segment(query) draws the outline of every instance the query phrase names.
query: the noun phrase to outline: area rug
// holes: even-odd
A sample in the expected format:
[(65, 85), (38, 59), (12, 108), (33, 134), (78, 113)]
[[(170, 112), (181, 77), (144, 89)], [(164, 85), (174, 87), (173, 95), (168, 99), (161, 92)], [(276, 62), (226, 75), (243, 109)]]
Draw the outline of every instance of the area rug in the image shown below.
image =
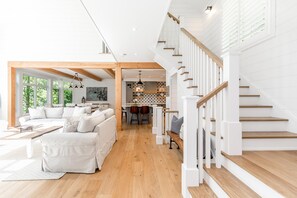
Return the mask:
[(26, 147), (23, 145), (8, 145), (0, 146), (0, 181), (15, 181), (48, 180), (52, 180), (59, 179), (65, 175), (65, 173), (57, 173), (43, 172), (41, 169), (41, 146), (40, 142), (35, 142), (33, 145), (34, 153), (33, 157), (29, 159), (26, 156)]

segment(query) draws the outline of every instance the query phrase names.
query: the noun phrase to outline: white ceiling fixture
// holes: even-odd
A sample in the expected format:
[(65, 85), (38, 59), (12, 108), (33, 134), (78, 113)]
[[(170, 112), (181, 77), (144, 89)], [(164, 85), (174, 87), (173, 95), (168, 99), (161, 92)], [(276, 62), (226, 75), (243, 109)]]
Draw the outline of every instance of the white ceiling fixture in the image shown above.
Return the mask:
[[(157, 43), (171, 0), (147, 0), (143, 1), (135, 0), (82, 0), (88, 11), (94, 20), (105, 40), (119, 62), (153, 62), (154, 54), (151, 50)], [(124, 50), (127, 55), (125, 56), (121, 56)], [(138, 57), (134, 56), (134, 52), (138, 52)]]

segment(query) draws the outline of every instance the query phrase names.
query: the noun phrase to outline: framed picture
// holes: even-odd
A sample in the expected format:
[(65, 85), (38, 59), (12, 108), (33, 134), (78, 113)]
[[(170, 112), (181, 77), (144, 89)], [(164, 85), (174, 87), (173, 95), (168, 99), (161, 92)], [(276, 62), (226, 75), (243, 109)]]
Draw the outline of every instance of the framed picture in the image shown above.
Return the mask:
[(86, 90), (86, 100), (89, 101), (107, 101), (108, 97), (107, 99), (108, 92), (107, 87), (87, 87)]

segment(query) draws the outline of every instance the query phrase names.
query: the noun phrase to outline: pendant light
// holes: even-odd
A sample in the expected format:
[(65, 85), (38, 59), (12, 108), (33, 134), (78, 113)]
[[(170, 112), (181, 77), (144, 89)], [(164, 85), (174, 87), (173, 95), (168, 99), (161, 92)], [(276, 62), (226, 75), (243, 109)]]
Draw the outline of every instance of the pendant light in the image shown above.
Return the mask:
[[(84, 86), (82, 83), (81, 79), (78, 77), (78, 73), (75, 73), (71, 82), (69, 88), (83, 88)], [(79, 83), (79, 85), (75, 84), (74, 85), (74, 80), (78, 81)]]
[(141, 80), (141, 70), (139, 70), (139, 81), (137, 83), (138, 86), (142, 86), (143, 84), (143, 82)]

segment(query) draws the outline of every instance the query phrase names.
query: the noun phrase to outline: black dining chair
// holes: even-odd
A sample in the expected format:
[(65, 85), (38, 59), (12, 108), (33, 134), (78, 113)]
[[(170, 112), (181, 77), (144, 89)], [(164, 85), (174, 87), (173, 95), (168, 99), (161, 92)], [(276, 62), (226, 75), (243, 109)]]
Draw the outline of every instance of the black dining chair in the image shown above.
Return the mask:
[[(139, 110), (137, 106), (131, 106), (130, 109), (131, 116), (130, 123), (131, 125), (133, 121), (137, 121), (139, 125), (139, 117), (138, 116)], [(133, 118), (133, 115), (135, 117), (136, 115), (136, 118)]]
[(142, 125), (143, 121), (147, 121), (148, 125), (149, 123), (150, 111), (149, 106), (142, 106), (140, 110), (140, 122)]

